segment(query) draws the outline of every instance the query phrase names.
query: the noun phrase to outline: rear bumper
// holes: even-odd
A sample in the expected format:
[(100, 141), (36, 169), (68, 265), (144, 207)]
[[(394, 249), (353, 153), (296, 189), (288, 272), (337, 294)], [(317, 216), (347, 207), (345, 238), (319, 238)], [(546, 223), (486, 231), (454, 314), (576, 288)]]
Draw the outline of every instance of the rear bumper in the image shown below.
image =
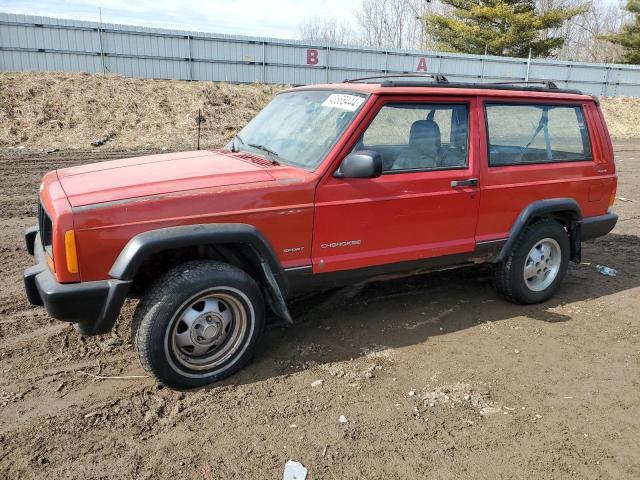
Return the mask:
[(113, 279), (98, 281), (69, 284), (58, 283), (46, 262), (37, 232), (33, 234), (33, 229), (28, 229), (25, 235), (26, 244), (29, 251), (34, 253), (36, 264), (24, 270), (24, 283), (27, 297), (30, 303), (34, 305), (44, 306), (49, 315), (56, 319), (74, 323), (81, 334), (88, 335), (97, 335), (105, 333), (111, 329), (117, 318), (131, 286), (131, 282)]
[(582, 218), (581, 223), (581, 240), (588, 240), (606, 235), (614, 228), (619, 217), (613, 213), (608, 213), (600, 216)]

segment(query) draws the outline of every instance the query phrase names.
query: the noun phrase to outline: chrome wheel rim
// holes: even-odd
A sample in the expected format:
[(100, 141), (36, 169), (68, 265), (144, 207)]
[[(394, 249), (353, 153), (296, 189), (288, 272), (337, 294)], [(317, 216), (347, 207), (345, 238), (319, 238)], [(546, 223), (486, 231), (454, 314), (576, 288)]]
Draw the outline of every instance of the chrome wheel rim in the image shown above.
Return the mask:
[(202, 373), (215, 369), (228, 362), (242, 349), (244, 340), (249, 326), (249, 316), (245, 304), (240, 297), (225, 291), (211, 291), (196, 295), (183, 304), (171, 321), (165, 344), (169, 347), (172, 359), (176, 361), (176, 366), (185, 368), (190, 371), (198, 371)]
[(556, 278), (560, 269), (561, 261), (561, 250), (557, 241), (551, 238), (544, 238), (536, 243), (529, 252), (524, 263), (524, 270), (523, 274), (525, 283), (529, 289), (535, 292), (539, 292), (544, 290), (550, 286)]

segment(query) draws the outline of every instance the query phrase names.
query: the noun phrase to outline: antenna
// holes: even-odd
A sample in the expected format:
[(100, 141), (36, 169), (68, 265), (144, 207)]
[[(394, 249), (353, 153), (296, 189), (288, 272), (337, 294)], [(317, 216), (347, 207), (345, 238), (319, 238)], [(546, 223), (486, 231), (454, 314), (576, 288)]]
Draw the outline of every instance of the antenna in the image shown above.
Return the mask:
[(102, 9), (103, 8), (99, 7), (99, 25), (98, 30), (99, 40), (100, 54), (102, 70), (103, 75), (107, 74), (106, 73), (106, 66), (105, 62), (104, 53), (102, 33), (103, 28), (102, 21)]
[(198, 109), (197, 126), (197, 150), (200, 150), (200, 144), (201, 124), (201, 109)]

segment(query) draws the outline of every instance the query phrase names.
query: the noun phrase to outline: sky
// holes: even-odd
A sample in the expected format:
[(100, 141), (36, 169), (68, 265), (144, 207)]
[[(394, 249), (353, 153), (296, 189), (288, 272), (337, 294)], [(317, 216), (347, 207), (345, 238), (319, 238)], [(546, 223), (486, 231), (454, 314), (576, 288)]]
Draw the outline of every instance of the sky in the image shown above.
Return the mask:
[(353, 17), (352, 13), (360, 4), (361, 0), (187, 0), (180, 1), (174, 0), (82, 0), (60, 1), (32, 0), (26, 1), (0, 0), (0, 8), (2, 12), (97, 21), (99, 7), (102, 7), (103, 22), (219, 33), (286, 38), (296, 38), (298, 25), (303, 20), (314, 15), (332, 17), (352, 21)]

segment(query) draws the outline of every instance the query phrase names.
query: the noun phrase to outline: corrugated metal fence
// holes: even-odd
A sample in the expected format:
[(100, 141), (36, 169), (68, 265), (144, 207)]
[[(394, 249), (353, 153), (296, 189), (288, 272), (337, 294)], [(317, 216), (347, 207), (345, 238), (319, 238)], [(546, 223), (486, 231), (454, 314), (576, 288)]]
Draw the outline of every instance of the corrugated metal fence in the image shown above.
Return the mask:
[(9, 14), (0, 12), (0, 70), (19, 71), (79, 71), (95, 73), (112, 73), (125, 76), (172, 79), (222, 81), (244, 83), (304, 84), (342, 81), (346, 78), (384, 74), (421, 72), (442, 73), (452, 81), (477, 82), (532, 80), (554, 80), (560, 87), (575, 88), (594, 95), (613, 96), (623, 95), (640, 97), (640, 67), (614, 64), (595, 64), (549, 60), (512, 58), (430, 52), (387, 50), (341, 46), (313, 45), (298, 41), (193, 32)]

